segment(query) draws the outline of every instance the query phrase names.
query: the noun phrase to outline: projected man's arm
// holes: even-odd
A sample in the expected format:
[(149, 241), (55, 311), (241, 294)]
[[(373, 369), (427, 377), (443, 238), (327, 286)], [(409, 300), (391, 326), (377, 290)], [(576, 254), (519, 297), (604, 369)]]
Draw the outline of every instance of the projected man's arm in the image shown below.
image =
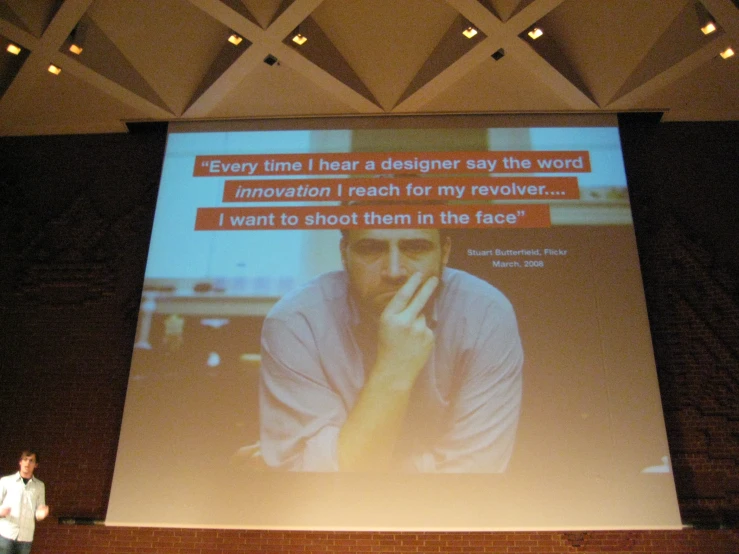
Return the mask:
[(421, 273), (415, 273), (399, 290), (385, 308), (379, 320), (377, 359), (358, 398), (339, 434), (337, 450), (339, 469), (351, 471), (375, 471), (388, 469), (415, 381), (430, 355), (434, 345), (434, 334), (427, 325), (423, 309), (440, 281), (434, 275), (422, 283)]
[(464, 366), (460, 368), (464, 376), (460, 381), (449, 408), (447, 432), (441, 436), (426, 458), (417, 460), (419, 471), (450, 472), (501, 472), (505, 470), (512, 455), (520, 413), (523, 381), (522, 369), (524, 356), (515, 316), (510, 304), (496, 303), (481, 313), (480, 320), (475, 323), (480, 329), (474, 338), (476, 348), (468, 352)]

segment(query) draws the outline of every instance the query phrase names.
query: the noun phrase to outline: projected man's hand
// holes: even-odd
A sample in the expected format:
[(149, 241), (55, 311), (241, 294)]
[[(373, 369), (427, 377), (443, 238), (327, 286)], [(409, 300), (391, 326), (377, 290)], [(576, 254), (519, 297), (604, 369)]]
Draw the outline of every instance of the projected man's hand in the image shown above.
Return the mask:
[(433, 276), (422, 283), (422, 274), (416, 273), (402, 286), (388, 304), (381, 315), (378, 336), (378, 351), (376, 368), (382, 368), (383, 372), (395, 379), (398, 386), (411, 387), (427, 360), (432, 350), (434, 342), (433, 332), (427, 325), (423, 309), (438, 285), (438, 278)]

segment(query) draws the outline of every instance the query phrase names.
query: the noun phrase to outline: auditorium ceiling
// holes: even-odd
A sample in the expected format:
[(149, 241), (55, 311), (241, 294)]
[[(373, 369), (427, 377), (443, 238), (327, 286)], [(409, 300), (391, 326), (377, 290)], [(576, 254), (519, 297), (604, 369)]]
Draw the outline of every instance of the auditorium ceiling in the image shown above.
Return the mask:
[[(739, 120), (739, 11), (736, 0), (108, 0), (0, 0), (0, 136), (124, 132), (130, 122), (189, 120), (482, 113), (663, 112), (662, 121)], [(712, 21), (716, 30), (705, 36), (699, 28)], [(738, 54), (725, 60), (719, 54), (731, 46)], [(232, 33), (243, 39), (237, 46), (227, 41)], [(301, 46), (292, 41), (297, 33), (308, 39)], [(536, 28), (543, 33), (535, 41), (527, 34)], [(62, 71), (56, 76), (47, 70), (52, 64)], [(83, 50), (77, 54), (68, 50), (73, 43)], [(463, 32), (470, 29), (478, 33), (468, 39)]]

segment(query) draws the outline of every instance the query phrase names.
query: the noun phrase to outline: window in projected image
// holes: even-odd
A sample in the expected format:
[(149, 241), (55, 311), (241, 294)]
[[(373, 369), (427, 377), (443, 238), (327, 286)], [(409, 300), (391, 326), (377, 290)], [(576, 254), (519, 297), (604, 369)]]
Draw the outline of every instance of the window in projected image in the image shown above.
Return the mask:
[[(610, 123), (572, 127), (543, 124), (492, 126), (482, 118), (437, 120), (437, 127), (392, 128), (385, 122), (330, 128), (254, 130), (189, 126), (173, 128), (169, 134), (147, 265), (139, 322), (107, 522), (112, 524), (201, 527), (343, 529), (509, 529), (680, 528), (651, 346), (618, 131)], [(152, 462), (163, 450), (173, 453), (166, 468)], [(156, 480), (159, 493), (152, 500), (145, 483)]]

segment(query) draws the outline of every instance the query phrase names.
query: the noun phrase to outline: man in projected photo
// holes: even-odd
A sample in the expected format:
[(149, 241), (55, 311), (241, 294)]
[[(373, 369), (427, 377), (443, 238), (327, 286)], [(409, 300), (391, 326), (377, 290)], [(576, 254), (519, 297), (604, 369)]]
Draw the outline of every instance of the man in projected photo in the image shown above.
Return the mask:
[(370, 229), (343, 231), (340, 247), (344, 271), (327, 272), (282, 298), (268, 314), (262, 330), (262, 368), (260, 393), (261, 453), (268, 466), (297, 471), (501, 472), (506, 468), (512, 452), (520, 410), (523, 356), (514, 310), (502, 293), (486, 282), (467, 273), (446, 267), (451, 249), (451, 237), (435, 229)]

